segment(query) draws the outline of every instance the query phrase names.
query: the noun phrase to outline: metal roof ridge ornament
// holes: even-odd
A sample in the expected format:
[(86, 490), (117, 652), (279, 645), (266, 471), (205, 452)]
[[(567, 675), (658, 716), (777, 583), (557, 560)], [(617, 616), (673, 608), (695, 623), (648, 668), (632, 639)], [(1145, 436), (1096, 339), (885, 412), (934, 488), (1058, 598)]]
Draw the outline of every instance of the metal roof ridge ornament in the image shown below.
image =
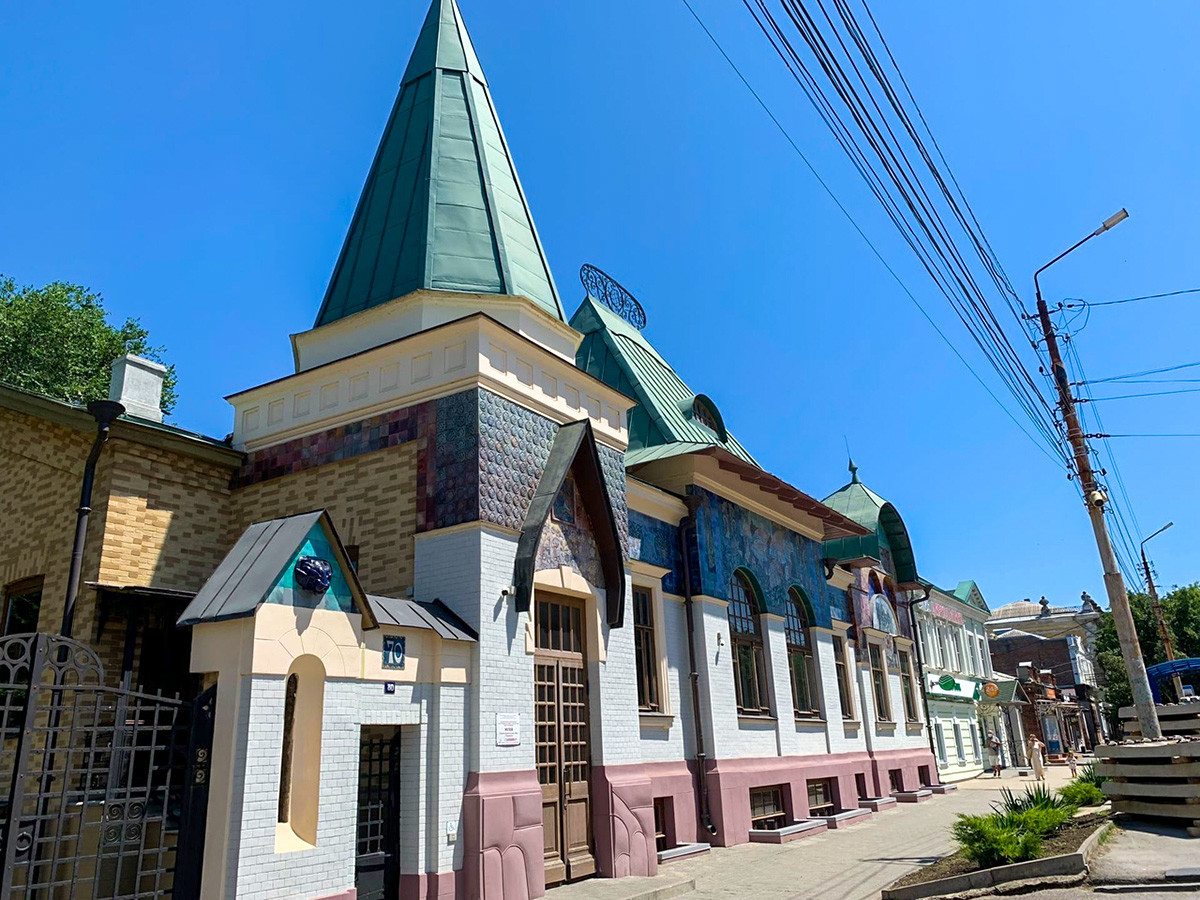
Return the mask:
[(580, 280), (587, 294), (603, 304), (638, 330), (643, 330), (647, 322), (645, 310), (632, 294), (609, 275), (591, 264), (582, 264), (580, 271)]

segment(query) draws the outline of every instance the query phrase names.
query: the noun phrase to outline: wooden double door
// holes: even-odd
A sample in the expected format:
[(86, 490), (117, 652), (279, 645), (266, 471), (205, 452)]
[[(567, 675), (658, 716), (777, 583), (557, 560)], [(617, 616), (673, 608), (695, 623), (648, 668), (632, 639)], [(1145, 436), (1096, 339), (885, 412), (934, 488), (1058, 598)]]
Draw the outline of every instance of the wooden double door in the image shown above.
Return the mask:
[(596, 871), (591, 820), (589, 718), (584, 606), (573, 599), (538, 593), (535, 605), (535, 698), (537, 741), (537, 772), (542, 791), (546, 885), (587, 877)]

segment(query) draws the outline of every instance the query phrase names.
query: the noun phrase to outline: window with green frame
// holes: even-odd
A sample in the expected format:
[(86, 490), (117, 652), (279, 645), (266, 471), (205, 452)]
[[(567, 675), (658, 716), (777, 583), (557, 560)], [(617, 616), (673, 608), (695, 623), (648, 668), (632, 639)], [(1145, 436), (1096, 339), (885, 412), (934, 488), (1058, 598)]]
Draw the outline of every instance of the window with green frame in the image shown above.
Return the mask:
[(849, 676), (846, 639), (840, 635), (835, 635), (832, 639), (840, 705), (843, 718), (848, 719), (854, 719), (854, 708)]
[(819, 717), (820, 713), (809, 617), (806, 598), (797, 587), (789, 590), (785, 621), (785, 629), (789, 667), (791, 676), (794, 712), (797, 717)]
[(914, 678), (910, 654), (904, 650), (898, 650), (904, 706), (907, 722), (917, 722), (919, 718)]
[(770, 715), (771, 711), (760, 619), (761, 605), (755, 588), (743, 572), (736, 570), (731, 581), (728, 614), (730, 627), (738, 713), (744, 715)]

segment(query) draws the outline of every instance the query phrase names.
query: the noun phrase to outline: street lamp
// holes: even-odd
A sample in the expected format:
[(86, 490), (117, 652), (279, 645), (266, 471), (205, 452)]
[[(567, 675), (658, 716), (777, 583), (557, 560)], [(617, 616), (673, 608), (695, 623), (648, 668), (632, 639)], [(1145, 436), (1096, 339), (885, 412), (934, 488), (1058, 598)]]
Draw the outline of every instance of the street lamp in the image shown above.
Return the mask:
[[(1141, 558), (1154, 613), (1166, 656), (1168, 661), (1173, 661), (1175, 657), (1173, 645), (1153, 580), (1150, 566), (1145, 551), (1145, 545), (1148, 541), (1172, 527), (1174, 523), (1171, 521), (1140, 542)], [(1177, 701), (1183, 701), (1183, 686), (1179, 674), (1172, 674)]]
[(1084, 500), (1092, 526), (1103, 568), (1105, 587), (1119, 640), (1143, 737), (1156, 740), (1161, 738), (1161, 731), (1123, 580), (1107, 528), (1104, 511), (1108, 496), (1097, 483), (1092, 467), (1087, 443), (1079, 418), (1047, 305), (1041, 295), (1039, 277), (1042, 272), (1094, 237), (1104, 233), (1128, 217), (1126, 210), (1122, 209), (1101, 223), (1099, 227), (1035, 272), (1034, 279), (1038, 317), (1050, 359), (1053, 377)]

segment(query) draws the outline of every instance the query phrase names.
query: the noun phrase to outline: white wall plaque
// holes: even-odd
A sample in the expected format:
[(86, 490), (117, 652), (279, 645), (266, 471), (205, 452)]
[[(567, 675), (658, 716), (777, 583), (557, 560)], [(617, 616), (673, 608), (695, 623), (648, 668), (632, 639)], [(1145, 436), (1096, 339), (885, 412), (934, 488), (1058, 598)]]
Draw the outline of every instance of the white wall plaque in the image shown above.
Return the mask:
[(521, 744), (520, 725), (520, 713), (496, 713), (496, 746), (516, 746)]

